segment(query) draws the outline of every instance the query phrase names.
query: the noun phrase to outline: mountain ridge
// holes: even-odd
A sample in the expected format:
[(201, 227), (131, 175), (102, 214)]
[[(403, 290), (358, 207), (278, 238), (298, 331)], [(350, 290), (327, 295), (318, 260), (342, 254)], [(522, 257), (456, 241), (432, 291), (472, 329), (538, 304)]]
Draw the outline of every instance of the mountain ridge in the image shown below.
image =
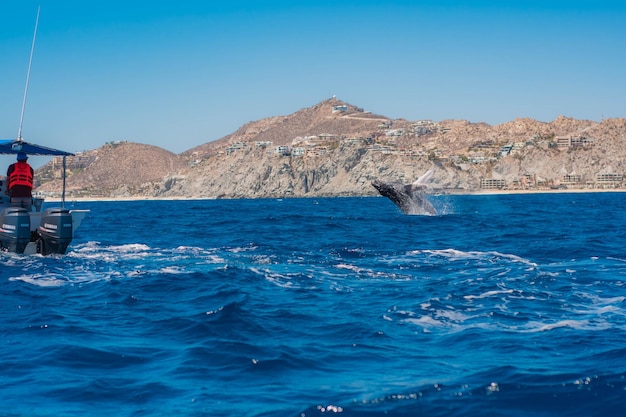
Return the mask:
[[(442, 190), (475, 191), (494, 188), (513, 189), (622, 187), (626, 168), (626, 119), (608, 119), (598, 122), (560, 116), (551, 122), (543, 122), (528, 118), (520, 118), (497, 125), (457, 120), (442, 121), (393, 119), (369, 112), (334, 97), (286, 116), (273, 116), (246, 123), (229, 135), (197, 146), (177, 155), (157, 147), (129, 142), (109, 143), (100, 148), (85, 152), (68, 160), (67, 192), (69, 196), (98, 197), (253, 198), (359, 195), (375, 195), (371, 181), (377, 178), (392, 181), (412, 182), (428, 169), (434, 168), (433, 186)], [(37, 171), (37, 191), (51, 195), (59, 188), (59, 162), (54, 160)]]

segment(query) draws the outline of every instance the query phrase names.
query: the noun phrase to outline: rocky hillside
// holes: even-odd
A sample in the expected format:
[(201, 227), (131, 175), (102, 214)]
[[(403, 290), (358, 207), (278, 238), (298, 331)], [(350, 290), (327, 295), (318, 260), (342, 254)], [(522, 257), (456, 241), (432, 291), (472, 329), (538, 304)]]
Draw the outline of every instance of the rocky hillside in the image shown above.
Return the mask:
[[(490, 189), (605, 188), (623, 187), (626, 170), (626, 119), (610, 119), (597, 122), (560, 117), (550, 123), (528, 119), (519, 119), (496, 126), (459, 120), (434, 121), (422, 120), (394, 120), (366, 112), (357, 107), (333, 98), (286, 116), (271, 117), (246, 124), (230, 135), (175, 155), (156, 147), (131, 143), (109, 144), (68, 160), (69, 174), (67, 186), (69, 196), (116, 197), (243, 198), (299, 196), (371, 195), (377, 193), (370, 184), (373, 179), (412, 182), (428, 169), (435, 168), (433, 186), (442, 190), (475, 191)], [(37, 177), (42, 183), (36, 190), (49, 193), (59, 189), (59, 159), (38, 170)]]
[(227, 147), (234, 142), (256, 142), (271, 141), (273, 146), (292, 145), (293, 138), (323, 135), (325, 134), (346, 137), (366, 136), (377, 130), (377, 126), (383, 121), (389, 121), (386, 117), (374, 115), (356, 107), (332, 98), (309, 108), (302, 109), (288, 116), (270, 117), (257, 121), (247, 123), (235, 132), (219, 140), (204, 144), (183, 153), (182, 157), (189, 157), (193, 155), (201, 157), (213, 154), (217, 150)]

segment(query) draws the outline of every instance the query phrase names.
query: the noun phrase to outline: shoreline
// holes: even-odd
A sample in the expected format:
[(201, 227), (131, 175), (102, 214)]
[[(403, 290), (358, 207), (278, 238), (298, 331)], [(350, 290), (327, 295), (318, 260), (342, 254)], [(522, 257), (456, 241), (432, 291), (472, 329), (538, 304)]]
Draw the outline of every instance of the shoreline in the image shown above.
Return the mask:
[(551, 194), (584, 193), (615, 193), (626, 192), (626, 188), (614, 189), (584, 189), (578, 188), (576, 189), (545, 189), (523, 190), (500, 190), (496, 189), (492, 190), (485, 190), (467, 191), (459, 190), (459, 192), (450, 192), (444, 193), (442, 194), (474, 195), (503, 195), (526, 194)]
[[(323, 196), (299, 196), (254, 197), (240, 198), (195, 197), (148, 197), (144, 196), (124, 197), (78, 197), (65, 199), (65, 203), (78, 202), (110, 202), (133, 201), (190, 201), (213, 200), (252, 199), (280, 199), (303, 198), (334, 198), (357, 197), (380, 197), (380, 195), (373, 195), (349, 196), (341, 195), (331, 196), (325, 195)], [(527, 190), (501, 190), (496, 189), (492, 190), (439, 190), (431, 194), (436, 195), (515, 195), (538, 194), (569, 194), (596, 193), (621, 193), (626, 192), (626, 189), (549, 189)], [(44, 199), (45, 202), (60, 202), (63, 200), (58, 197), (49, 197)]]

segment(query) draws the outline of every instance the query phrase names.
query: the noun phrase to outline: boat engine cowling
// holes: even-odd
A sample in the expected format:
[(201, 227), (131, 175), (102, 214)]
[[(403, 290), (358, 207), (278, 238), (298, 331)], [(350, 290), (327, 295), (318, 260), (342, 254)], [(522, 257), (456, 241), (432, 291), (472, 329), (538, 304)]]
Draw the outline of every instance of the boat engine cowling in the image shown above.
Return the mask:
[(10, 252), (23, 253), (27, 245), (30, 241), (31, 236), (30, 227), (30, 216), (28, 212), (25, 208), (17, 207), (4, 208), (0, 213), (0, 245), (2, 249)]
[(64, 254), (72, 240), (73, 235), (72, 216), (68, 209), (58, 208), (50, 208), (45, 210), (42, 214), (40, 226), (37, 230), (40, 237), (38, 243), (37, 251), (43, 255), (54, 254)]

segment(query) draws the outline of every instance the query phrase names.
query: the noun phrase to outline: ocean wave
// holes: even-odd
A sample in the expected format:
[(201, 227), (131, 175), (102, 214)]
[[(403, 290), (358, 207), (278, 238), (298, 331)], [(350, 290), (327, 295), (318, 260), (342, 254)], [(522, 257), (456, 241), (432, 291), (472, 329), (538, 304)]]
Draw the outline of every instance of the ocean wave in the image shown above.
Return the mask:
[(509, 289), (505, 290), (495, 290), (487, 291), (481, 294), (477, 295), (466, 295), (463, 297), (467, 300), (471, 300), (487, 298), (497, 296), (507, 295), (515, 293), (515, 290)]
[(509, 367), (504, 367), (468, 377), (464, 380), (429, 384), (364, 399), (344, 399), (333, 396), (331, 400), (312, 406), (300, 412), (301, 417), (326, 416), (330, 415), (376, 417), (388, 416), (401, 417), (424, 415), (440, 417), (484, 416), (487, 409), (490, 416), (505, 417), (524, 417), (530, 415), (565, 415), (569, 416), (590, 415), (621, 415), (623, 404), (623, 393), (626, 389), (626, 383), (623, 374), (596, 375), (576, 378), (568, 374), (554, 375), (550, 377), (538, 379), (539, 375), (525, 374)]
[(149, 245), (139, 243), (118, 245), (102, 246), (98, 241), (89, 241), (89, 242), (75, 246), (68, 254), (86, 254), (106, 252), (121, 253), (144, 253), (150, 249)]
[(68, 283), (67, 279), (64, 275), (58, 274), (34, 274), (30, 275), (25, 275), (10, 277), (7, 279), (10, 281), (19, 281), (33, 285), (41, 287), (56, 287), (64, 285)]
[(465, 251), (449, 248), (450, 249), (434, 250), (417, 250), (408, 253), (411, 254), (426, 254), (431, 255), (434, 257), (441, 257), (453, 262), (457, 261), (476, 260), (485, 260), (491, 262), (506, 261), (516, 263), (521, 263), (533, 267), (539, 266), (536, 263), (516, 255), (497, 252), (498, 251), (488, 251), (484, 252), (478, 251)]

